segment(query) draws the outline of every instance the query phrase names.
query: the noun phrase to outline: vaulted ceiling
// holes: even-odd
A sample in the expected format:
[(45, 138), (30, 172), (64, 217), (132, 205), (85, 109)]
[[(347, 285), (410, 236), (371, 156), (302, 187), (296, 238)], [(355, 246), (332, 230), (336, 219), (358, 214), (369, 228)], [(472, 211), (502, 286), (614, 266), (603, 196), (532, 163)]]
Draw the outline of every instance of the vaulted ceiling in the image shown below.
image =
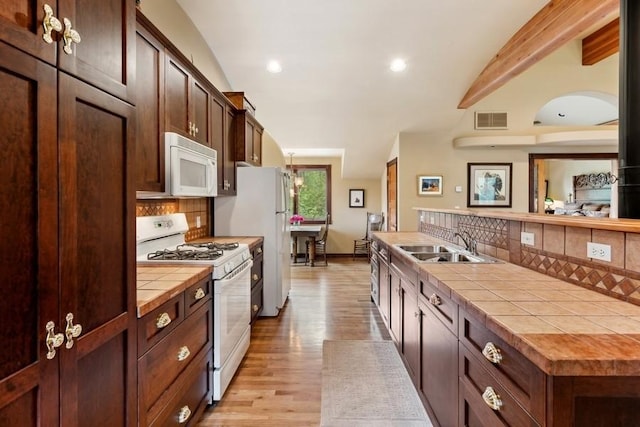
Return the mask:
[[(242, 0), (177, 0), (212, 48), (234, 90), (243, 91), (257, 109), (256, 117), (286, 152), (321, 153), (325, 150), (343, 153), (343, 176), (351, 178), (379, 178), (394, 140), (398, 132), (429, 132), (453, 128), (460, 119), (464, 110), (566, 42), (589, 35), (610, 23), (618, 14), (618, 0), (467, 0), (463, 1), (405, 0), (396, 3), (385, 0)], [(607, 36), (593, 36), (591, 51), (595, 56), (601, 55), (606, 40), (612, 48), (610, 29)], [(407, 64), (406, 71), (393, 73), (388, 66), (394, 58), (403, 58)], [(279, 60), (282, 72), (274, 74), (265, 71), (269, 60)]]

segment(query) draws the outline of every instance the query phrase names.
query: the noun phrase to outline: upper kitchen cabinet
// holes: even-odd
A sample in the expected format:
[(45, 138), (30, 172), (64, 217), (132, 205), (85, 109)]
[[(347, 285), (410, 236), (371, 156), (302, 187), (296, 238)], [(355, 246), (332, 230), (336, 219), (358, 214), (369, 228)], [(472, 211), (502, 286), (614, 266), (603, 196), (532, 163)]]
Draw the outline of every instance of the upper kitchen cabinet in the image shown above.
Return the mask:
[(137, 89), (136, 112), (137, 116), (136, 137), (136, 191), (164, 192), (165, 182), (164, 122), (160, 119), (164, 117), (164, 67), (165, 59), (164, 48), (159, 40), (149, 31), (142, 26), (138, 25), (136, 37), (137, 75)]
[(262, 160), (262, 140), (263, 128), (248, 110), (239, 110), (235, 117), (236, 125), (236, 160), (242, 162), (248, 163), (254, 166), (261, 166)]
[[(18, 30), (7, 25), (8, 8), (17, 16), (22, 11), (35, 11), (35, 6), (15, 7), (20, 2), (12, 2), (4, 9), (0, 35), (0, 90), (4, 97), (0, 110), (0, 144), (7, 160), (0, 172), (0, 180), (11, 183), (0, 190), (0, 202), (4, 208), (0, 222), (4, 238), (13, 243), (0, 250), (0, 275), (8, 285), (0, 302), (0, 321), (9, 326), (0, 331), (3, 349), (0, 353), (0, 426), (72, 426), (102, 425), (137, 426), (136, 377), (135, 206), (133, 167), (135, 154), (135, 108), (99, 85), (100, 76), (64, 73), (63, 61), (53, 61), (15, 47)], [(78, 21), (83, 23), (104, 20), (97, 28), (126, 28), (134, 10), (117, 2), (108, 2), (118, 13), (107, 15), (101, 5), (91, 8), (78, 7), (78, 13), (93, 14)], [(135, 46), (123, 46), (123, 51), (134, 52)], [(40, 37), (39, 30), (33, 27), (33, 34)], [(24, 24), (23, 17), (15, 19)]]
[(94, 2), (75, 0), (44, 1), (40, 0), (22, 1), (4, 2), (0, 12), (0, 38), (19, 49), (67, 72), (113, 95), (130, 102), (134, 100), (135, 53), (133, 49), (135, 33), (134, 9), (136, 4), (130, 0), (120, 0), (104, 2)]
[(210, 123), (211, 97), (204, 83), (195, 78), (190, 70), (178, 60), (170, 54), (166, 54), (165, 64), (165, 103), (166, 121), (165, 126), (167, 131), (175, 132), (208, 146), (211, 146), (211, 127)]
[(224, 94), (238, 110), (235, 120), (236, 124), (236, 160), (240, 162), (245, 162), (255, 166), (261, 166), (262, 160), (262, 140), (263, 128), (255, 118), (255, 107), (248, 101), (243, 92), (225, 92)]
[(218, 157), (218, 195), (236, 195), (236, 178), (235, 159), (236, 151), (235, 110), (222, 95), (217, 95), (212, 96), (211, 121), (211, 127), (213, 132), (212, 139), (212, 147), (217, 151)]

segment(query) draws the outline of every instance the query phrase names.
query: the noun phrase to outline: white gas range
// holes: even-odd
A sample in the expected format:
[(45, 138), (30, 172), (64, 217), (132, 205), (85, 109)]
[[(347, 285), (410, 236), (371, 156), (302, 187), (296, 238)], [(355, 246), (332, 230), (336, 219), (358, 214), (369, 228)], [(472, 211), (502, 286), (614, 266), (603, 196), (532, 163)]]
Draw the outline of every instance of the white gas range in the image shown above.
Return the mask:
[(159, 216), (137, 217), (136, 232), (136, 248), (138, 264), (200, 264), (213, 266), (214, 291), (213, 296), (214, 311), (213, 322), (214, 348), (212, 380), (214, 389), (213, 394), (213, 401), (220, 400), (249, 347), (250, 336), (251, 272), (252, 262), (250, 252), (247, 244), (210, 242), (202, 243), (188, 243), (184, 239), (188, 224), (184, 213)]

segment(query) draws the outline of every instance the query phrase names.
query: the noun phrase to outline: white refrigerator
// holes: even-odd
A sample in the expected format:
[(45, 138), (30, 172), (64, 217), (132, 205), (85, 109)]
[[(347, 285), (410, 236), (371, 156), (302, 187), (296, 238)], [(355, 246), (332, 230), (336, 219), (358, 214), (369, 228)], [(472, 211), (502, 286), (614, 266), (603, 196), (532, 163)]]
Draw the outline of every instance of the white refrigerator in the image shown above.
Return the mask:
[(277, 316), (287, 299), (291, 285), (290, 260), (289, 201), (289, 174), (278, 167), (237, 167), (237, 196), (217, 197), (214, 201), (214, 235), (219, 236), (264, 236), (263, 253), (264, 268), (263, 277), (263, 307), (262, 316)]

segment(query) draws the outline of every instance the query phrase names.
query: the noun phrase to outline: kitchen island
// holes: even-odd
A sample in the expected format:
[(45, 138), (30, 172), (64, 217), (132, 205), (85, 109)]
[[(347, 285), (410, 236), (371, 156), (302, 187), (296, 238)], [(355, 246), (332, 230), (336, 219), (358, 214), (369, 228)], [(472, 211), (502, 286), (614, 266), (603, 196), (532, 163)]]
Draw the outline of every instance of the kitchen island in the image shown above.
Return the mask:
[[(640, 425), (640, 415), (636, 409), (640, 403), (640, 308), (614, 292), (610, 296), (510, 262), (510, 251), (500, 262), (478, 263), (436, 263), (419, 262), (405, 251), (398, 248), (399, 244), (444, 244), (462, 249), (453, 243), (457, 231), (478, 232), (467, 225), (480, 223), (475, 216), (465, 220), (439, 212), (421, 212), (427, 226), (422, 232), (374, 233), (375, 268), (378, 276), (378, 307), (432, 418), (442, 425), (544, 425), (549, 426)], [(489, 245), (479, 245), (483, 251)]]

